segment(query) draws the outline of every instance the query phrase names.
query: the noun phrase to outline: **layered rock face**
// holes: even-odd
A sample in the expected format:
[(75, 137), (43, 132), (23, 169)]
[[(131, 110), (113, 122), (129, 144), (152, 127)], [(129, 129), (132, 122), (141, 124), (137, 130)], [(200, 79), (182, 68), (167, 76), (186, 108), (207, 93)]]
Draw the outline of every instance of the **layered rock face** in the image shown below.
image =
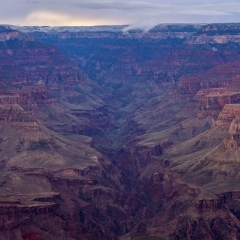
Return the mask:
[(240, 158), (239, 149), (240, 87), (239, 37), (240, 29), (238, 24), (207, 25), (160, 25), (146, 33), (136, 30), (129, 30), (128, 26), (80, 28), (18, 27), (0, 27), (0, 34), (0, 193), (0, 238), (5, 240), (16, 239), (77, 239), (127, 239), (138, 237), (154, 236), (168, 239), (240, 239), (239, 208), (239, 166)]
[(221, 112), (218, 117), (218, 121), (216, 121), (215, 126), (218, 127), (229, 128), (232, 121), (238, 118), (239, 118), (240, 114), (240, 105), (238, 104), (226, 104)]
[[(31, 36), (5, 28), (1, 28), (1, 50), (0, 54), (1, 62), (0, 119), (0, 155), (1, 168), (0, 225), (1, 239), (75, 239), (80, 235), (85, 239), (93, 239), (97, 236), (101, 239), (111, 239), (109, 230), (106, 234), (104, 229), (94, 218), (98, 212), (95, 206), (86, 200), (79, 200), (78, 195), (79, 189), (92, 185), (100, 190), (119, 185), (113, 178), (111, 184), (104, 180), (110, 170), (108, 159), (95, 149), (91, 147), (92, 139), (86, 136), (73, 134), (73, 128), (89, 130), (89, 135), (97, 131), (101, 132), (101, 127), (108, 125), (101, 123), (109, 118), (99, 93), (93, 94), (99, 87), (92, 89), (95, 85), (70, 59), (59, 52), (56, 47), (51, 47), (40, 44)], [(82, 210), (78, 212), (81, 205)]]
[(230, 126), (229, 133), (230, 140), (228, 141), (224, 141), (224, 143), (223, 143), (225, 147), (229, 148), (233, 148), (237, 149), (240, 145), (239, 144), (239, 118), (233, 120)]

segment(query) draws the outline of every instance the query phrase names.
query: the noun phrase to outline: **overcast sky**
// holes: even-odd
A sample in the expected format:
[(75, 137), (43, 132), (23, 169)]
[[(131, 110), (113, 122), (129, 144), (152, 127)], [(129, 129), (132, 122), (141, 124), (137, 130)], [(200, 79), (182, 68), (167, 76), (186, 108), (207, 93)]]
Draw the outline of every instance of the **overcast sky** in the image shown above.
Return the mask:
[(77, 26), (129, 24), (148, 28), (159, 23), (195, 23), (228, 22), (240, 22), (240, 0), (236, 1), (218, 0), (0, 0), (0, 24), (55, 26)]

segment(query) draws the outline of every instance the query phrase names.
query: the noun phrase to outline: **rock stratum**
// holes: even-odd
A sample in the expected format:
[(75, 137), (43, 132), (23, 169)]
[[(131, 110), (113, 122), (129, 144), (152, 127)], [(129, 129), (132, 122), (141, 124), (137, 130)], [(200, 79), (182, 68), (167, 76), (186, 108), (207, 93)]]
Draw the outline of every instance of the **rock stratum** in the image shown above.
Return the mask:
[(211, 24), (207, 25), (159, 25), (146, 33), (128, 26), (68, 27), (30, 27), (0, 26), (0, 236), (0, 240), (49, 240), (53, 239), (84, 240), (102, 239), (107, 240), (150, 239), (194, 239), (219, 240), (240, 239), (240, 74), (240, 24)]

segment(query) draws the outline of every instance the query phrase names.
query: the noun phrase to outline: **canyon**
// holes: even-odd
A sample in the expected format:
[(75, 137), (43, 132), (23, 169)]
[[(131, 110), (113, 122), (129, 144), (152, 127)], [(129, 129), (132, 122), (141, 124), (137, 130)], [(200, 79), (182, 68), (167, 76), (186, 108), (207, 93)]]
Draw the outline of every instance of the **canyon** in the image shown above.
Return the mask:
[(240, 187), (239, 183), (240, 141), (240, 24), (175, 24), (157, 26), (147, 32), (136, 29), (125, 30), (126, 26), (68, 27), (38, 27), (0, 26), (0, 240), (49, 240), (53, 239), (84, 240), (172, 239), (198, 239), (215, 240), (240, 239)]

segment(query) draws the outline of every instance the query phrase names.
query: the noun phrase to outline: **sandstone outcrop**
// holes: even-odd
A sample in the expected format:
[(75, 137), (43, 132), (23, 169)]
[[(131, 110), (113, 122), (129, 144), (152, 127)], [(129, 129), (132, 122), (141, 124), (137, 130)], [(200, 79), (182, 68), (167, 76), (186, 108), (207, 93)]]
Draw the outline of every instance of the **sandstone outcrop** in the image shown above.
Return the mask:
[(235, 118), (239, 118), (240, 116), (240, 105), (238, 104), (226, 104), (223, 109), (220, 113), (218, 117), (218, 121), (216, 121), (215, 126), (218, 127), (229, 128), (231, 123)]

